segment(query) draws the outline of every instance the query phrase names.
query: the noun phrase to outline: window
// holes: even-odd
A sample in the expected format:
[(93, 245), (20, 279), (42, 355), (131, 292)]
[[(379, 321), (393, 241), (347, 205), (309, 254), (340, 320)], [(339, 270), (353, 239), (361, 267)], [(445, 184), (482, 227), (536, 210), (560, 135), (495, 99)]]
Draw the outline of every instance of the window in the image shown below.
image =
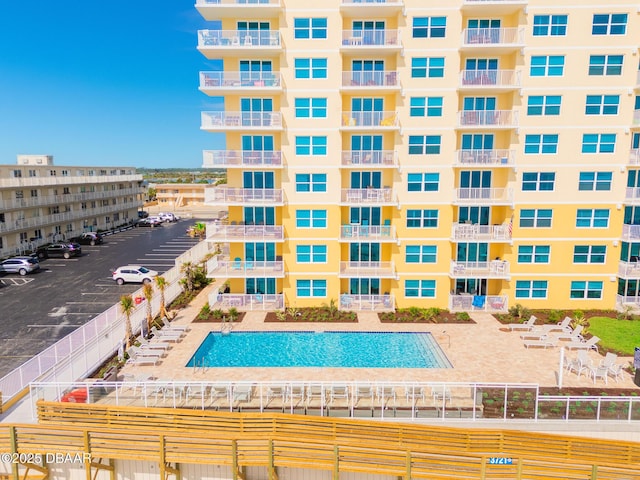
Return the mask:
[(533, 36), (565, 36), (566, 34), (568, 15), (535, 15), (533, 22)]
[(602, 245), (595, 246), (593, 245), (576, 245), (574, 248), (573, 263), (592, 264), (590, 263), (598, 264), (604, 264), (606, 255), (606, 246)]
[(516, 283), (515, 298), (534, 299), (546, 299), (547, 295), (548, 282), (543, 280), (536, 281), (530, 280), (518, 280)]
[(433, 210), (429, 209), (425, 210), (415, 209), (408, 209), (407, 212), (407, 228), (436, 228), (438, 221), (438, 210)]
[(439, 181), (439, 173), (408, 173), (408, 191), (411, 192), (422, 192), (420, 191), (429, 192), (438, 191)]
[(19, 190), (15, 191), (15, 198), (18, 199), (23, 199), (24, 197), (24, 192), (22, 190)]
[(446, 17), (415, 17), (413, 20), (413, 38), (441, 38), (445, 37), (446, 29)]
[(296, 155), (304, 156), (315, 155), (327, 155), (327, 136), (298, 136), (295, 138), (296, 146)]
[(411, 78), (440, 78), (444, 77), (444, 65), (445, 61), (444, 57), (414, 57), (412, 59)]
[(623, 55), (591, 55), (590, 57), (588, 74), (592, 76), (596, 76), (609, 75), (607, 76), (621, 75), (623, 60)]
[(609, 220), (609, 209), (578, 209), (576, 219), (576, 228), (608, 228)]
[(554, 172), (524, 172), (522, 182), (522, 191), (554, 191), (555, 174)]
[(431, 298), (435, 298), (435, 294), (436, 280), (405, 280), (405, 297), (414, 297)]
[(298, 79), (321, 78), (327, 78), (327, 58), (296, 58), (294, 61), (295, 78)]
[(296, 259), (297, 263), (327, 263), (327, 245), (296, 245)]
[(624, 35), (626, 32), (627, 14), (593, 14), (592, 35)]
[(524, 154), (556, 154), (558, 145), (558, 134), (545, 134), (543, 135), (535, 134), (525, 136), (525, 145)]
[(585, 115), (617, 115), (620, 95), (586, 95), (586, 100)]
[(327, 118), (327, 98), (295, 98), (295, 114), (296, 118)]
[(406, 245), (405, 258), (406, 263), (436, 263), (437, 257), (437, 245)]
[(550, 116), (552, 115), (560, 115), (561, 96), (528, 96), (527, 114), (533, 116), (546, 115)]
[(579, 172), (579, 191), (607, 191), (611, 190), (612, 172)]
[(408, 153), (411, 155), (432, 155), (440, 153), (441, 139), (441, 135), (428, 135), (426, 136), (409, 136), (409, 142)]
[(410, 97), (410, 116), (415, 117), (438, 117), (442, 116), (443, 104), (443, 97)]
[(550, 260), (550, 246), (546, 245), (523, 245), (518, 247), (518, 263), (535, 263), (548, 264)]
[(562, 76), (564, 67), (564, 56), (560, 55), (556, 56), (531, 56), (530, 76), (534, 77), (555, 76)]
[(327, 293), (326, 280), (296, 280), (296, 295), (299, 297), (326, 297)]
[(326, 174), (321, 174), (317, 173), (311, 174), (300, 173), (295, 175), (296, 181), (296, 192), (327, 192), (327, 185)]
[(296, 228), (327, 228), (327, 210), (296, 210)]
[(519, 225), (521, 228), (542, 227), (551, 227), (552, 217), (552, 209), (522, 209), (520, 212), (520, 221)]
[(327, 18), (294, 18), (294, 39), (327, 39)]
[(584, 134), (582, 142), (582, 153), (614, 153), (616, 138), (616, 134)]
[(571, 281), (570, 299), (602, 299), (603, 282), (601, 281)]

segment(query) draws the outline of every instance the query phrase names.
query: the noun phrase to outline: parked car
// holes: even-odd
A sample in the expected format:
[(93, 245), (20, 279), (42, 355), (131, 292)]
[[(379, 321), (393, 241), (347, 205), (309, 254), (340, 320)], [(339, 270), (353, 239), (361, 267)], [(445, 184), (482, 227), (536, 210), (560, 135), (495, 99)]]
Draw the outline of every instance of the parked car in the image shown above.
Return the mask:
[(158, 272), (139, 265), (129, 265), (127, 266), (123, 266), (116, 269), (112, 272), (112, 278), (119, 285), (126, 283), (150, 283), (158, 274)]
[(22, 276), (36, 271), (40, 269), (38, 259), (30, 256), (16, 256), (18, 257), (13, 257), (0, 262), (0, 273), (17, 273)]
[(162, 212), (157, 214), (157, 218), (158, 216), (162, 221), (169, 222), (177, 222), (179, 219), (179, 217), (169, 212)]
[(138, 227), (154, 227), (161, 226), (162, 222), (157, 219), (151, 217), (138, 220), (135, 225)]
[(57, 242), (59, 243), (50, 243), (37, 248), (36, 253), (39, 259), (51, 257), (62, 257), (67, 259), (73, 256), (78, 256), (82, 254), (81, 247), (78, 243)]
[(76, 243), (83, 245), (90, 245), (92, 246), (103, 243), (103, 236), (95, 232), (85, 232), (79, 236), (69, 239), (69, 242)]
[(144, 211), (138, 211), (137, 214), (138, 214), (138, 218), (141, 219), (147, 218), (149, 215), (149, 213)]

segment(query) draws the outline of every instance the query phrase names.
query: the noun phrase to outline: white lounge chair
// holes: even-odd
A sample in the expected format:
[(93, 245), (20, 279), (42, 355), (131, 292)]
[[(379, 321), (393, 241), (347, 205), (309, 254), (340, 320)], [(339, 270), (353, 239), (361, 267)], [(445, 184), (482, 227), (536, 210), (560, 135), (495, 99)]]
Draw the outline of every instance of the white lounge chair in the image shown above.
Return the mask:
[(151, 332), (156, 340), (164, 341), (169, 342), (178, 342), (182, 340), (182, 338), (185, 334), (181, 332), (165, 332), (162, 330), (158, 330), (155, 326), (151, 328)]
[(582, 372), (589, 372), (593, 364), (592, 360), (589, 357), (587, 351), (583, 350), (578, 352), (577, 358), (573, 359), (568, 362), (567, 369), (570, 372), (574, 370), (577, 376), (581, 376)]
[(614, 378), (616, 382), (617, 383), (620, 377), (623, 376), (624, 369), (624, 365), (620, 364), (615, 364), (608, 367), (608, 374), (609, 374), (614, 377)]
[(562, 322), (559, 322), (555, 325), (543, 325), (539, 327), (548, 332), (558, 332), (569, 333), (573, 330), (570, 325), (572, 320), (568, 315)]
[(582, 341), (583, 339), (581, 333), (584, 327), (582, 325), (578, 325), (576, 328), (569, 333), (561, 333), (556, 335), (559, 340), (567, 340), (571, 342), (576, 341)]
[(528, 321), (527, 321), (523, 323), (512, 323), (507, 325), (507, 327), (509, 327), (511, 331), (521, 330), (528, 331), (533, 329), (535, 324), (536, 319), (538, 318), (533, 315), (531, 315), (531, 316)]
[(555, 336), (544, 336), (539, 339), (535, 340), (525, 340), (523, 343), (526, 348), (535, 347), (541, 347), (545, 348), (552, 347), (556, 347), (558, 343), (558, 338)]
[(565, 346), (569, 349), (586, 349), (588, 350), (593, 349), (597, 351), (597, 344), (600, 340), (600, 338), (596, 336), (592, 336), (589, 340), (585, 341), (575, 341), (568, 344)]
[(330, 394), (330, 401), (332, 402), (337, 399), (342, 399), (349, 400), (349, 388), (347, 385), (343, 385), (337, 384), (339, 385), (332, 385), (329, 390)]
[(138, 341), (142, 347), (148, 350), (166, 350), (170, 349), (172, 345), (169, 343), (156, 340), (152, 342), (142, 337), (138, 339)]
[(610, 367), (614, 365), (617, 359), (617, 354), (611, 352), (607, 352), (604, 358), (600, 361), (599, 365), (601, 366)]
[(136, 357), (147, 356), (151, 357), (156, 356), (160, 357), (164, 356), (165, 352), (164, 350), (150, 349), (141, 347), (131, 346), (128, 351), (130, 357)]

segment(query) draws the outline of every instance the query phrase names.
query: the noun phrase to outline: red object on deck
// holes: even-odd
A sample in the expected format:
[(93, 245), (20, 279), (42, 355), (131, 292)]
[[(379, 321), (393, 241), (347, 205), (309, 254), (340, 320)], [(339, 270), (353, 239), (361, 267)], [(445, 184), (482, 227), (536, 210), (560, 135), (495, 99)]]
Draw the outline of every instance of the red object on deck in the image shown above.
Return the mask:
[(67, 393), (62, 396), (61, 400), (62, 402), (79, 403), (86, 403), (87, 401), (88, 393), (86, 388), (78, 388)]

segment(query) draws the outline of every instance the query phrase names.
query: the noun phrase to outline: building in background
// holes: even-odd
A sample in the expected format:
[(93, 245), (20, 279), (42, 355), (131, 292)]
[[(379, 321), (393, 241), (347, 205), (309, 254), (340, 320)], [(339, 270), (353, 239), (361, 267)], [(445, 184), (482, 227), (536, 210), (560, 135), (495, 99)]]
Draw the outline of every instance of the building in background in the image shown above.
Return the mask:
[(173, 209), (187, 206), (202, 205), (205, 199), (205, 188), (210, 187), (209, 183), (164, 183), (162, 184), (151, 184), (150, 186), (156, 189), (156, 198), (160, 209)]
[(381, 310), (409, 306), (505, 311), (516, 302), (531, 308), (575, 309), (612, 308), (618, 303), (637, 303), (640, 298), (640, 143), (639, 58), (640, 18), (636, 1), (622, 0), (612, 5), (592, 0), (451, 0), (331, 0), (315, 5), (305, 0), (270, 0), (254, 3), (197, 1), (195, 6), (211, 27), (198, 32), (198, 50), (208, 59), (222, 62), (222, 71), (200, 71), (200, 91), (224, 99), (224, 109), (201, 113), (201, 130), (226, 135), (225, 149), (204, 152), (204, 167), (227, 169), (228, 183), (210, 190), (206, 203), (229, 209), (229, 224), (210, 227), (209, 241), (230, 243), (230, 256), (211, 259), (208, 271), (215, 277), (228, 276), (234, 303), (243, 308), (269, 308), (267, 297), (275, 304), (302, 307), (338, 302), (341, 308)]
[(136, 173), (136, 169), (129, 167), (96, 167), (56, 166), (51, 155), (19, 155), (17, 165), (0, 165), (0, 257), (27, 252), (44, 243), (63, 240), (86, 231), (104, 230), (137, 221), (137, 211), (143, 202), (142, 176)]

